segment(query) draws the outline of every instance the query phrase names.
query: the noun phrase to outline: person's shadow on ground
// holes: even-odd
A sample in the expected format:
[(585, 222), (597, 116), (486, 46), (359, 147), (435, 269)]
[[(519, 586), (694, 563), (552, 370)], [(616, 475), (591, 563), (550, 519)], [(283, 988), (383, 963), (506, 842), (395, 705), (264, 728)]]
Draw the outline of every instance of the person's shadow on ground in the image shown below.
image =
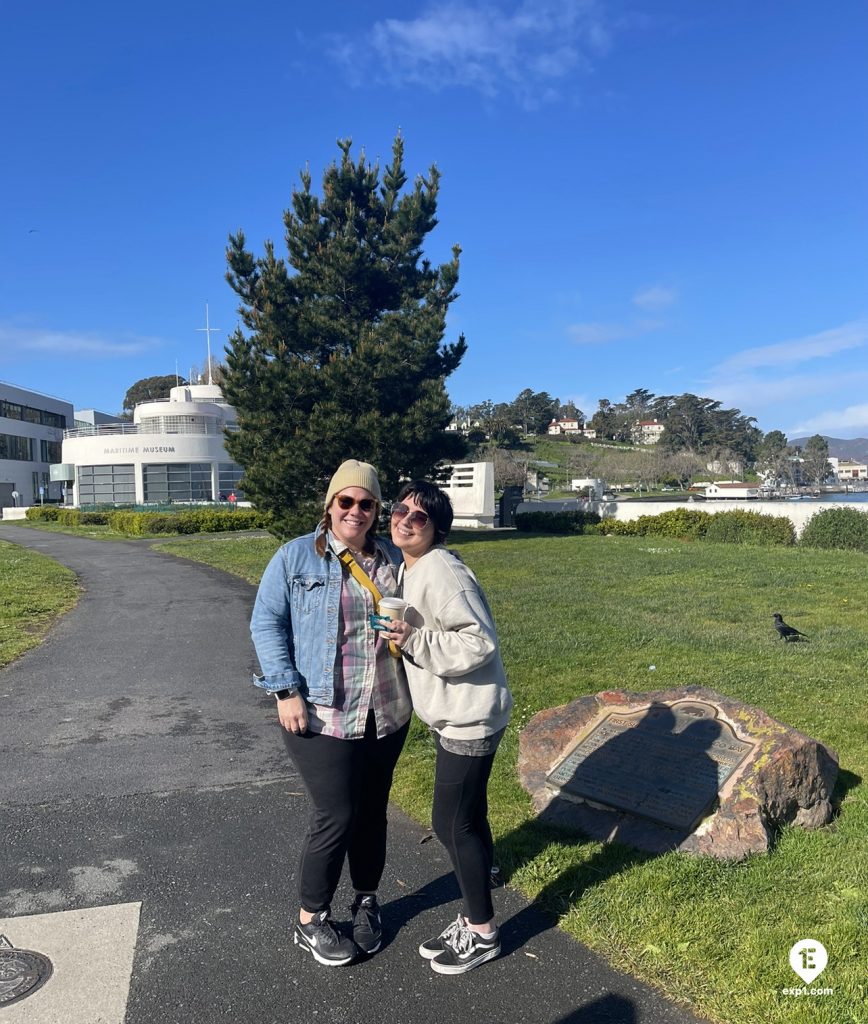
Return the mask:
[[(612, 837), (585, 860), (571, 866), (547, 882), (532, 903), (513, 917), (504, 931), (504, 952), (517, 950), (537, 934), (550, 927), (591, 888), (628, 869), (676, 848), (717, 804), (720, 773), (718, 764), (707, 752), (723, 730), (720, 722), (712, 718), (676, 717), (669, 705), (652, 704), (641, 718), (617, 715), (617, 731), (574, 762), (569, 759), (556, 775), (561, 790), (539, 815), (500, 839), (497, 845), (504, 881), (545, 853), (552, 845), (597, 843), (576, 829), (577, 796), (614, 808), (609, 810), (582, 806), (581, 814), (586, 822), (597, 816), (606, 830), (611, 827)], [(619, 830), (623, 830), (623, 817), (618, 811), (630, 811), (629, 825), (633, 835), (640, 835), (650, 849), (643, 849), (618, 841)]]
[[(567, 868), (549, 880), (531, 903), (508, 921), (503, 933), (503, 953), (515, 952), (540, 933), (549, 929), (589, 889), (630, 868), (679, 845), (702, 816), (695, 808), (713, 809), (718, 796), (719, 764), (706, 752), (721, 733), (721, 724), (713, 718), (676, 718), (670, 705), (654, 704), (641, 716), (618, 716), (618, 722), (628, 722), (575, 763), (559, 773), (560, 791), (537, 817), (527, 821), (496, 843), (503, 882), (545, 853), (553, 845), (595, 843), (569, 824), (577, 805), (571, 794), (602, 802), (605, 795), (622, 810), (630, 809), (637, 813), (631, 820), (642, 830), (642, 814), (667, 820), (671, 826), (650, 825), (660, 844), (658, 850), (642, 850), (616, 840), (603, 843), (589, 858)], [(461, 898), (454, 876), (446, 874), (389, 904), (389, 917), (400, 928), (419, 913)], [(617, 810), (596, 810), (585, 808), (583, 813), (598, 814), (615, 822), (621, 817)], [(684, 775), (690, 778), (688, 807), (678, 807), (685, 799)], [(673, 826), (689, 819), (691, 828)]]

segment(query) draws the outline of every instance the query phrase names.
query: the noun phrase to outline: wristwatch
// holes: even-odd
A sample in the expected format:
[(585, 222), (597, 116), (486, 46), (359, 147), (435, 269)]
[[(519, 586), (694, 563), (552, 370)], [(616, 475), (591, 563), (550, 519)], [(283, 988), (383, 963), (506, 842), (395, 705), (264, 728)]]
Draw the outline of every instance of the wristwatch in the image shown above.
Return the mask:
[(278, 701), (282, 701), (298, 695), (299, 692), (297, 687), (287, 688), (276, 691), (273, 692), (275, 697)]

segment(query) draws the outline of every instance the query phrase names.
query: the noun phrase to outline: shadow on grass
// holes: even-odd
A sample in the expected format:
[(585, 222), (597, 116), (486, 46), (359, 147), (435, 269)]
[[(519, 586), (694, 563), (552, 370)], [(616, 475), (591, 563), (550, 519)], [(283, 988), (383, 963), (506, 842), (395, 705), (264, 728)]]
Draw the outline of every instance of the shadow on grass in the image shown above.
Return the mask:
[[(660, 855), (613, 843), (606, 843), (588, 859), (563, 871), (546, 884), (531, 903), (512, 918), (504, 932), (504, 952), (514, 952), (535, 936), (557, 925), (558, 919), (577, 902), (585, 891), (628, 869), (651, 860)], [(546, 821), (546, 811), (538, 817), (525, 823), (497, 841), (497, 851), (503, 879), (507, 883), (518, 869), (534, 860), (553, 844), (577, 846), (596, 842), (571, 829)]]
[(862, 777), (852, 772), (839, 768), (838, 774), (834, 790), (832, 796), (832, 803), (836, 818), (840, 813), (841, 809), (841, 805), (849, 792), (859, 786), (863, 781)]

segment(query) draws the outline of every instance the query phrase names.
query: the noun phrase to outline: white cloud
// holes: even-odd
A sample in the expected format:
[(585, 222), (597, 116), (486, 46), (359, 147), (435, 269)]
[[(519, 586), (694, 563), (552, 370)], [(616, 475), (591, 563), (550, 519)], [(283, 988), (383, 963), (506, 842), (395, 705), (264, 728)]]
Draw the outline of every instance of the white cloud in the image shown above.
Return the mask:
[(137, 355), (159, 346), (161, 342), (157, 338), (129, 337), (119, 340), (85, 332), (67, 331), (20, 327), (0, 324), (0, 361), (5, 357), (9, 362), (19, 356), (38, 355), (75, 356), (83, 358), (127, 357)]
[(647, 310), (661, 310), (672, 306), (678, 299), (678, 293), (676, 289), (657, 285), (642, 289), (633, 296), (632, 303), (639, 308)]
[(868, 436), (868, 403), (862, 403), (837, 410), (827, 410), (800, 422), (785, 431), (788, 437), (796, 437), (818, 433), (832, 436), (849, 435)]
[(868, 343), (868, 319), (849, 322), (839, 327), (801, 338), (748, 349), (736, 354), (717, 366), (716, 372), (724, 374), (764, 367), (771, 367), (783, 371), (790, 369), (796, 364), (819, 358), (827, 358), (839, 352), (861, 347)]
[(389, 18), (376, 22), (363, 39), (353, 40), (339, 34), (331, 38), (331, 56), (357, 85), (370, 76), (396, 84), (420, 85), (435, 90), (453, 85), (473, 89), (490, 98), (508, 90), (529, 108), (554, 99), (573, 73), (591, 70), (593, 61), (608, 52), (612, 36), (597, 0), (526, 0), (510, 11), (498, 4), (474, 4), (463, 0), (433, 4), (414, 18)]
[(651, 320), (638, 320), (631, 323), (613, 323), (591, 322), (572, 324), (567, 327), (567, 334), (576, 344), (585, 345), (599, 345), (638, 337), (661, 328), (665, 325), (661, 321)]

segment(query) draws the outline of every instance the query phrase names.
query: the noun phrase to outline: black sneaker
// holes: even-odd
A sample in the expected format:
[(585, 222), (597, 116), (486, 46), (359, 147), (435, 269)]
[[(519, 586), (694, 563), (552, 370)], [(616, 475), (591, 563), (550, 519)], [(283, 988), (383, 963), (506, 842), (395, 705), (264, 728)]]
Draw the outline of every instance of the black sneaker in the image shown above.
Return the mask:
[(439, 935), (422, 943), (418, 948), (419, 953), (424, 959), (432, 960), (447, 949), (447, 942), (456, 936), (459, 930), (465, 926), (465, 920), (460, 914), (457, 919), (449, 924)]
[(498, 956), (501, 951), (500, 938), (498, 928), (490, 937), (483, 937), (462, 923), (450, 937), (442, 939), (445, 949), (430, 961), (431, 968), (437, 973), (452, 975), (465, 973)]
[(316, 914), (308, 925), (297, 921), (294, 929), (293, 938), (294, 943), (312, 954), (316, 961), (327, 966), (339, 966), (349, 964), (356, 956), (358, 951), (353, 941), (341, 935), (329, 917), (329, 910), (327, 909)]
[(376, 895), (372, 894), (358, 895), (350, 908), (353, 921), (353, 939), (355, 943), (364, 954), (371, 955), (380, 949), (382, 937), (382, 931), (380, 911)]

